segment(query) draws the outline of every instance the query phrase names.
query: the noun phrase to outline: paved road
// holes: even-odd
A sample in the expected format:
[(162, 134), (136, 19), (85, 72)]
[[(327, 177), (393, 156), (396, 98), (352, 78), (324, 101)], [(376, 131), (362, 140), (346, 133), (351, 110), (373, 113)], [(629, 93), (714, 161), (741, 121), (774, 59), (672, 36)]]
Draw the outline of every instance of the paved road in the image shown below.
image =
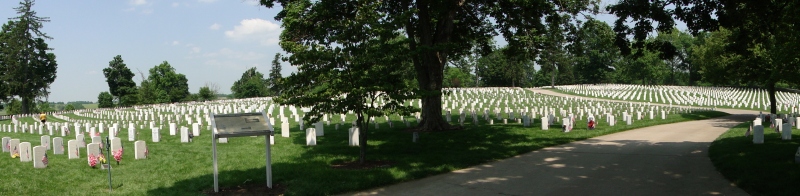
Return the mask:
[[(730, 128), (741, 122), (753, 119), (757, 112), (742, 110), (722, 110), (734, 115), (719, 118), (647, 127), (593, 138), (586, 140), (543, 149), (520, 155), (516, 157), (418, 180), (356, 193), (350, 193), (347, 195), (748, 195), (744, 191), (734, 186), (715, 170), (707, 154), (708, 147), (713, 140)], [(569, 96), (546, 90), (533, 90), (541, 93), (559, 96)]]

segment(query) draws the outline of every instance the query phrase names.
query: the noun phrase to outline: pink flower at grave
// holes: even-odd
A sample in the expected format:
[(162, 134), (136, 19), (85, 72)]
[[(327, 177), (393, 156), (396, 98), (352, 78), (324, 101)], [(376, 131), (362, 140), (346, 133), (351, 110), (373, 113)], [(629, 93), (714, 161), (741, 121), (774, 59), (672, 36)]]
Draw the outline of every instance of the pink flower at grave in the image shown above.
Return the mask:
[(117, 162), (118, 164), (121, 161), (123, 152), (123, 149), (120, 149), (116, 151), (113, 154), (114, 158)]
[(92, 154), (90, 154), (88, 158), (89, 164), (89, 166), (94, 168), (96, 166), (97, 162), (97, 161), (96, 157)]

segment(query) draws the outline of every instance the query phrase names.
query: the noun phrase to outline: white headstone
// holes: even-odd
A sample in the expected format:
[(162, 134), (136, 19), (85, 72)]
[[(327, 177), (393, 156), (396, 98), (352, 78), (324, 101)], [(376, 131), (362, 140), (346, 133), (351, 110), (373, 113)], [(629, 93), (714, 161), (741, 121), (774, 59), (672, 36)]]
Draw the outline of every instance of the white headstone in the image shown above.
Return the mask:
[(86, 144), (84, 140), (84, 136), (83, 134), (80, 134), (76, 135), (77, 147), (81, 148), (85, 148), (86, 146)]
[(133, 127), (129, 127), (128, 132), (128, 141), (135, 141), (136, 137), (136, 129)]
[(9, 137), (3, 137), (2, 140), (2, 152), (9, 152), (10, 148), (9, 148), (10, 146), (8, 145), (10, 140), (12, 139)]
[(154, 127), (151, 129), (152, 141), (155, 142), (159, 142), (160, 140), (160, 128), (158, 127)]
[(324, 136), (324, 126), (322, 122), (318, 122), (316, 123), (315, 124), (315, 128), (316, 136)]
[(200, 131), (199, 124), (195, 123), (193, 123), (192, 126), (192, 130), (193, 136), (198, 137), (196, 136), (200, 136)]
[(94, 136), (92, 137), (91, 138), (91, 143), (100, 144), (102, 144), (102, 137), (100, 136)]
[(80, 158), (79, 150), (79, 145), (78, 145), (80, 142), (76, 140), (68, 140), (67, 145), (67, 149), (68, 159), (75, 159)]
[(169, 123), (169, 134), (172, 136), (176, 135), (177, 127), (176, 123)]
[(189, 141), (189, 133), (188, 128), (184, 127), (181, 127), (181, 132), (180, 136), (181, 140), (180, 139), (181, 143), (188, 143)]
[(114, 139), (110, 139), (110, 150), (113, 152), (115, 152), (119, 150), (119, 149), (123, 149), (121, 140), (118, 138), (112, 138)]
[(140, 141), (142, 140), (138, 141), (137, 141), (134, 143), (135, 159), (146, 159), (148, 154), (146, 145), (145, 141)]
[(10, 155), (12, 155), (16, 153), (19, 153), (19, 148), (20, 140), (18, 139), (10, 139), (6, 145), (7, 147), (8, 145)]
[(791, 140), (792, 132), (791, 127), (793, 126), (789, 123), (784, 123), (781, 132), (782, 130), (782, 137), (780, 137), (784, 140)]
[(59, 137), (54, 137), (52, 143), (53, 154), (64, 154), (64, 151), (63, 138)]
[(764, 143), (764, 127), (761, 125), (754, 125), (753, 138), (753, 143), (756, 144), (760, 144)]
[(48, 165), (44, 162), (49, 162), (49, 160), (45, 160), (46, 158), (46, 154), (47, 150), (46, 147), (42, 146), (35, 146), (37, 147), (33, 147), (33, 163), (34, 168), (46, 168), (47, 166)]
[(315, 146), (316, 144), (316, 132), (314, 128), (310, 128), (306, 129), (306, 138), (307, 146)]
[(20, 157), (19, 157), (21, 162), (28, 162), (32, 161), (31, 148), (31, 144), (28, 142), (22, 142), (18, 144), (19, 153)]
[(286, 137), (286, 138), (290, 137), (290, 131), (289, 124), (288, 122), (285, 122), (281, 123), (281, 133), (282, 137)]
[(549, 118), (547, 117), (543, 117), (541, 118), (542, 124), (541, 126), (542, 130), (548, 130), (549, 128)]
[(348, 136), (350, 146), (359, 146), (359, 128), (357, 127), (353, 127), (349, 129), (349, 138)]
[[(90, 156), (96, 157), (100, 156), (100, 145), (102, 144), (97, 144), (91, 143), (93, 144), (87, 144), (86, 151), (87, 153), (87, 157), (91, 157)], [(87, 162), (88, 164), (88, 159)], [(100, 164), (99, 162), (98, 164)]]
[(40, 137), (40, 146), (44, 147), (48, 150), (51, 149), (50, 142), (50, 136), (48, 135), (44, 135)]

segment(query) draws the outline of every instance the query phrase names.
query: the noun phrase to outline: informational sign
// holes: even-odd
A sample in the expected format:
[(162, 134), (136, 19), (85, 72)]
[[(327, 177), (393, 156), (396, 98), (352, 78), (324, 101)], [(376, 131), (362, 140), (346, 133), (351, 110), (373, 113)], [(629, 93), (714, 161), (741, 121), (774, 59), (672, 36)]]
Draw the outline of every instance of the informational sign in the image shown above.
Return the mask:
[(214, 125), (216, 128), (216, 134), (219, 138), (243, 136), (265, 135), (270, 133), (268, 131), (273, 130), (268, 120), (263, 113), (242, 113), (238, 114), (221, 114), (213, 116)]
[(219, 138), (254, 136), (265, 135), (266, 163), (266, 169), (267, 187), (272, 189), (271, 170), (271, 161), (270, 140), (270, 136), (274, 136), (274, 130), (267, 117), (266, 113), (263, 112), (259, 113), (249, 113), (227, 114), (209, 114), (210, 116), (212, 128), (212, 151), (214, 175), (214, 191), (218, 193), (218, 180), (217, 147), (217, 142)]

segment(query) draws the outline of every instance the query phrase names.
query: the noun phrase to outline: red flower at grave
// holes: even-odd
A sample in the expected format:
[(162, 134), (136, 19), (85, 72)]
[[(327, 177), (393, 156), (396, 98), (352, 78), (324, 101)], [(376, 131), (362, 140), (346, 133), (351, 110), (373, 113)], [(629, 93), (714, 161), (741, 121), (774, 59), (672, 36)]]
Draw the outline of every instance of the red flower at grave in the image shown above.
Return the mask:
[(42, 161), (45, 166), (48, 165), (48, 158), (47, 154), (45, 154), (42, 159)]
[(96, 158), (93, 154), (89, 154), (88, 161), (89, 166), (94, 168), (95, 167), (97, 163), (97, 159)]

